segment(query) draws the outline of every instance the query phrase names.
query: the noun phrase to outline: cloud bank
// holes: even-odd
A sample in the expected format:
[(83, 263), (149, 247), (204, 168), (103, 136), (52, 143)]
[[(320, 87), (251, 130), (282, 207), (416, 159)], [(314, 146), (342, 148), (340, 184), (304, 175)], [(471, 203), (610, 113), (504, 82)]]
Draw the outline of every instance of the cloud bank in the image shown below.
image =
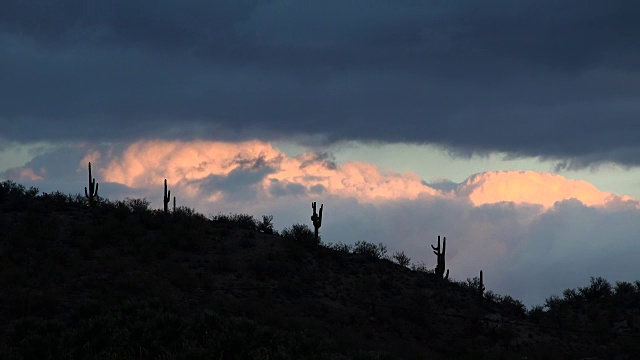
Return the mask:
[(81, 189), (86, 185), (86, 161), (92, 161), (94, 174), (100, 184), (101, 195), (117, 200), (127, 196), (148, 198), (154, 207), (160, 208), (165, 177), (179, 204), (194, 207), (205, 214), (244, 212), (255, 215), (274, 214), (276, 228), (282, 228), (295, 222), (309, 223), (311, 200), (325, 203), (325, 219), (321, 231), (324, 241), (352, 243), (361, 240), (386, 243), (390, 251), (403, 250), (416, 262), (425, 261), (430, 267), (436, 264), (429, 246), (439, 234), (448, 237), (448, 265), (454, 278), (463, 279), (475, 276), (483, 268), (488, 289), (518, 297), (531, 306), (567, 288), (586, 285), (590, 276), (605, 276), (612, 280), (634, 280), (639, 270), (637, 236), (640, 230), (640, 202), (627, 196), (603, 192), (588, 183), (546, 173), (515, 171), (488, 172), (473, 175), (459, 185), (431, 186), (414, 174), (383, 170), (372, 164), (360, 162), (336, 163), (331, 155), (310, 152), (290, 157), (269, 143), (255, 140), (237, 143), (208, 141), (181, 141), (145, 140), (123, 146), (83, 147), (68, 148), (37, 156), (24, 166), (6, 171), (1, 177), (28, 180), (41, 188), (65, 182)]
[(366, 2), (261, 0), (210, 2), (192, 0), (176, 2), (137, 1), (134, 5), (127, 1), (6, 1), (0, 4), (0, 77), (6, 85), (0, 88), (0, 139), (20, 142), (78, 140), (131, 141), (143, 138), (233, 140), (260, 138), (264, 140), (295, 139), (330, 142), (348, 140), (439, 144), (462, 156), (497, 151), (516, 156), (538, 156), (558, 161), (559, 167), (578, 168), (610, 161), (629, 166), (638, 165), (640, 127), (636, 126), (640, 108), (639, 67), (640, 9), (633, 0), (611, 2), (564, 0), (513, 3), (501, 0), (444, 2), (375, 0)]

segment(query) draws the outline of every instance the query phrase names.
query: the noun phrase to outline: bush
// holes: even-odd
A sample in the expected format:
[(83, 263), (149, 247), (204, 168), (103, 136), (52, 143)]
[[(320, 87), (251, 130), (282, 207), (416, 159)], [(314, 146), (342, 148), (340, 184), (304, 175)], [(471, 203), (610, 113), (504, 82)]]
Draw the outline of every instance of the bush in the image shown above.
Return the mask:
[(574, 303), (582, 301), (584, 299), (583, 296), (574, 289), (565, 289), (563, 292), (564, 300), (567, 302)]
[(145, 198), (139, 199), (125, 198), (124, 202), (125, 202), (126, 206), (133, 212), (136, 213), (140, 213), (145, 212), (149, 210), (150, 202)]
[(629, 296), (635, 293), (635, 288), (633, 284), (629, 282), (623, 281), (618, 281), (617, 283), (616, 281), (615, 292), (616, 296), (623, 297)]
[(356, 254), (364, 255), (380, 259), (384, 258), (387, 250), (385, 245), (379, 243), (378, 245), (364, 241), (359, 241), (354, 244), (353, 253)]
[(579, 293), (587, 300), (591, 300), (604, 298), (608, 297), (612, 295), (612, 287), (610, 283), (605, 279), (601, 277), (596, 277), (598, 278), (591, 277), (590, 284), (588, 287), (578, 288)]
[(314, 237), (314, 231), (310, 229), (308, 225), (304, 224), (295, 223), (289, 228), (284, 228), (281, 233), (282, 237), (294, 240), (301, 243), (308, 244), (314, 244), (316, 245), (320, 243), (320, 236), (317, 242)]
[(266, 234), (274, 234), (273, 220), (273, 216), (271, 215), (263, 215), (262, 218), (262, 222), (258, 223), (257, 226), (257, 230)]
[(526, 306), (519, 300), (515, 299), (508, 295), (498, 296), (497, 301), (501, 307), (511, 314), (522, 318), (526, 316), (527, 311)]
[(26, 196), (31, 197), (35, 197), (39, 192), (39, 188), (31, 187), (27, 190), (24, 185), (16, 183), (10, 180), (5, 180), (7, 181), (0, 182), (0, 198), (5, 197), (11, 196), (16, 197), (24, 197)]
[(324, 246), (330, 249), (331, 249), (349, 254), (353, 251), (353, 246), (351, 245), (340, 242), (339, 242), (335, 244), (329, 243), (325, 245)]
[(218, 213), (218, 215), (212, 216), (212, 220), (216, 222), (225, 223), (235, 223), (239, 227), (243, 229), (250, 230), (258, 230), (258, 223), (252, 215), (246, 214), (230, 214), (226, 215)]
[(432, 273), (434, 273), (434, 270), (429, 268), (425, 262), (423, 261), (420, 262), (416, 264), (411, 264), (410, 266), (411, 270), (419, 272)]
[(550, 311), (555, 311), (560, 310), (563, 302), (558, 296), (554, 295), (553, 295), (548, 298), (545, 299), (544, 307), (548, 309)]
[(405, 255), (403, 251), (398, 251), (400, 252), (395, 252), (393, 255), (393, 259), (400, 265), (406, 267), (408, 267), (411, 259), (407, 256)]
[(473, 278), (468, 278), (467, 277), (466, 282), (460, 284), (465, 288), (474, 291), (478, 291), (480, 288), (480, 279), (479, 277), (475, 277)]
[(535, 305), (527, 312), (527, 316), (528, 316), (530, 321), (536, 324), (540, 323), (545, 314), (543, 306), (539, 305)]

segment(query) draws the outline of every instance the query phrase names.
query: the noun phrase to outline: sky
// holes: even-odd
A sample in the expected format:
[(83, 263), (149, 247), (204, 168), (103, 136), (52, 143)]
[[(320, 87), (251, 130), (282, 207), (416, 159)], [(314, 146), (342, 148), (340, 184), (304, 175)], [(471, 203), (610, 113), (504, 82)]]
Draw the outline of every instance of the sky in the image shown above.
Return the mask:
[(236, 212), (273, 215), (276, 228), (310, 222), (312, 200), (325, 204), (321, 235), (324, 242), (383, 242), (391, 253), (402, 250), (413, 260), (435, 268), (435, 257), (430, 248), (439, 235), (447, 237), (447, 266), (454, 279), (465, 280), (483, 271), (487, 289), (512, 296), (532, 306), (565, 289), (588, 285), (590, 276), (603, 276), (612, 282), (640, 280), (640, 142), (640, 24), (640, 9), (634, 1), (554, 0), (519, 2), (499, 0), (446, 2), (442, 1), (338, 0), (311, 1), (257, 0), (213, 1), (34, 0), (0, 2), (0, 177), (47, 190), (80, 193), (87, 182), (87, 163), (91, 160), (101, 195), (110, 199), (144, 197), (159, 209), (165, 177), (179, 204), (207, 214)]

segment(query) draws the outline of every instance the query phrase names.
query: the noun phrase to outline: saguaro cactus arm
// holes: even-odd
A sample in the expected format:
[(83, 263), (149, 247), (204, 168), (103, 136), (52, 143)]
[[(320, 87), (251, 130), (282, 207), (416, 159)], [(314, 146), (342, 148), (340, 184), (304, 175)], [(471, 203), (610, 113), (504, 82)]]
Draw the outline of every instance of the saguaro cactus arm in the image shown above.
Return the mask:
[(95, 199), (98, 195), (98, 188), (99, 184), (97, 183), (96, 182), (95, 178), (92, 178), (91, 162), (88, 163), (89, 181), (89, 188), (85, 187), (85, 196), (88, 198), (90, 207), (91, 206), (93, 206)]

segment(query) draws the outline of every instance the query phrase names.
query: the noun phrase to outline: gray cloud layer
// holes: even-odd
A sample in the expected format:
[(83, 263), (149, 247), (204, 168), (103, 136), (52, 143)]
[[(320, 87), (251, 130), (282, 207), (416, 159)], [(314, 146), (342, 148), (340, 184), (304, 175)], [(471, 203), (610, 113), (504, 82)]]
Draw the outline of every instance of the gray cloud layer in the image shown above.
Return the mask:
[(143, 137), (201, 137), (235, 139), (253, 137), (280, 139), (297, 135), (321, 135), (328, 141), (355, 139), (374, 141), (432, 143), (448, 147), (460, 154), (494, 151), (564, 160), (561, 166), (578, 167), (610, 161), (633, 166), (639, 163), (640, 67), (640, 9), (635, 1), (551, 0), (516, 3), (498, 0), (488, 2), (372, 1), (174, 1), (57, 1), (1, 2), (0, 11), (0, 123), (4, 140), (131, 139)]

